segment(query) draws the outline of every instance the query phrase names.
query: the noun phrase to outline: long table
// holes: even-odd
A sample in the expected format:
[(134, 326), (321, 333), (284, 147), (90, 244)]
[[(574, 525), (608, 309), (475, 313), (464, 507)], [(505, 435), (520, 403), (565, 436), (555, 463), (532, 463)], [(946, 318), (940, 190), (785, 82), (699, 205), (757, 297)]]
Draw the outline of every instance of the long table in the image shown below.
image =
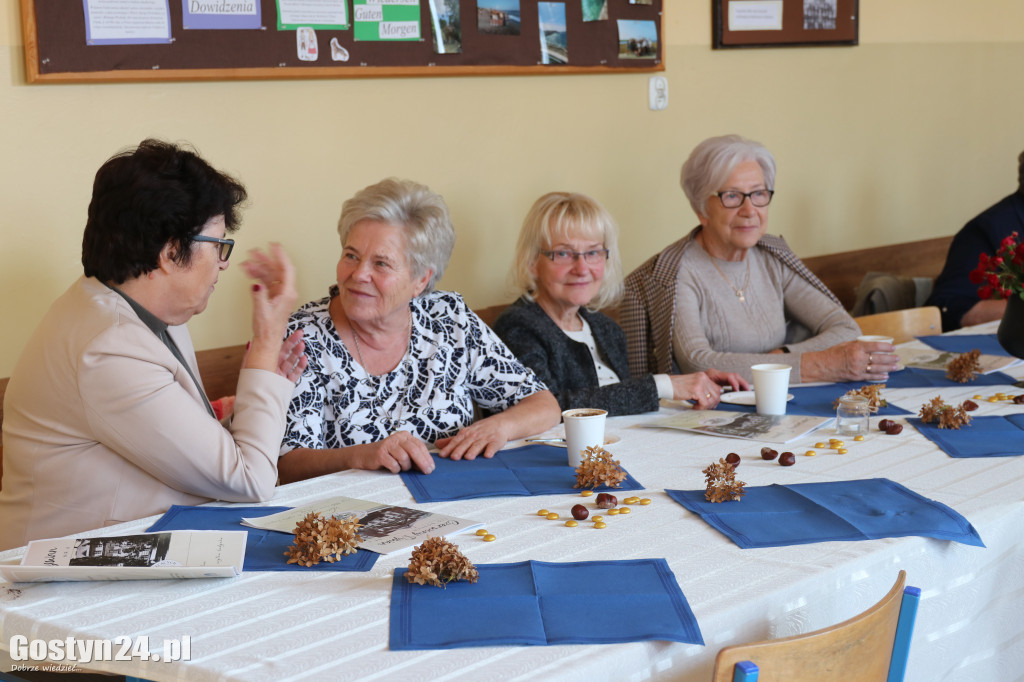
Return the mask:
[[(810, 458), (802, 453), (833, 434), (827, 429), (785, 445), (798, 455), (794, 467), (760, 460), (761, 443), (644, 427), (654, 414), (609, 419), (607, 432), (622, 439), (608, 448), (645, 487), (651, 506), (635, 506), (630, 516), (606, 517), (608, 527), (599, 531), (586, 522), (573, 529), (537, 516), (542, 507), (566, 517), (577, 496), (503, 497), (422, 505), (432, 511), (483, 521), (498, 541), (487, 543), (470, 534), (453, 538), (473, 563), (666, 558), (699, 622), (706, 646), (659, 641), (595, 646), (497, 647), (393, 652), (388, 650), (388, 612), (392, 571), (408, 564), (408, 553), (387, 554), (368, 573), (298, 572), (246, 573), (236, 579), (90, 583), (0, 584), (0, 670), (8, 671), (10, 639), (17, 634), (33, 639), (148, 637), (153, 642), (191, 636), (190, 662), (92, 662), (88, 668), (160, 681), (411, 680), (675, 680), (707, 682), (718, 650), (729, 644), (794, 635), (839, 622), (872, 605), (890, 588), (900, 568), (923, 591), (909, 659), (908, 680), (975, 682), (1024, 678), (1024, 458), (951, 459), (909, 425), (896, 437), (873, 430), (864, 442), (847, 441), (848, 455), (825, 450)], [(917, 537), (743, 550), (667, 497), (663, 489), (703, 489), (702, 469), (730, 451), (742, 455), (738, 477), (752, 485), (886, 477), (958, 510), (977, 528), (987, 548)], [(398, 476), (375, 472), (348, 471), (280, 487), (270, 505), (298, 505), (340, 495), (418, 507)], [(1012, 389), (966, 386), (947, 389), (887, 390), (889, 400), (914, 412), (936, 394), (951, 402)], [(155, 521), (154, 517), (90, 533), (96, 535), (141, 531)], [(977, 415), (1010, 413), (1023, 408), (979, 401)], [(0, 553), (0, 561), (20, 556), (22, 549)], [(661, 415), (686, 408), (663, 405)], [(1008, 373), (1024, 376), (1021, 366)]]

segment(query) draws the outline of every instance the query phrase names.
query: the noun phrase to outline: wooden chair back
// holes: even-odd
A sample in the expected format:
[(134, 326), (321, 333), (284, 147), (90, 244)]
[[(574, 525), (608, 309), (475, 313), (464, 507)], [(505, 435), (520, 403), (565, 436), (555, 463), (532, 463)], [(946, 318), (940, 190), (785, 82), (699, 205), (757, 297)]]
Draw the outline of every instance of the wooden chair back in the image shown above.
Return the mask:
[(941, 314), (939, 308), (935, 306), (918, 307), (856, 317), (854, 318), (863, 334), (891, 336), (896, 344), (912, 340), (918, 336), (938, 335), (942, 333), (941, 322)]
[[(756, 666), (755, 676), (763, 672), (763, 681), (782, 680), (788, 682), (824, 682), (841, 679), (845, 682), (885, 682), (889, 680), (902, 680), (919, 592), (918, 588), (906, 588), (911, 596), (901, 618), (901, 608), (904, 600), (905, 572), (901, 570), (893, 587), (877, 604), (848, 620), (827, 628), (802, 635), (722, 648), (717, 657), (712, 682), (733, 682), (737, 664), (753, 662)], [(896, 678), (890, 676), (890, 662), (898, 668)], [(744, 676), (737, 672), (739, 679), (759, 679)]]

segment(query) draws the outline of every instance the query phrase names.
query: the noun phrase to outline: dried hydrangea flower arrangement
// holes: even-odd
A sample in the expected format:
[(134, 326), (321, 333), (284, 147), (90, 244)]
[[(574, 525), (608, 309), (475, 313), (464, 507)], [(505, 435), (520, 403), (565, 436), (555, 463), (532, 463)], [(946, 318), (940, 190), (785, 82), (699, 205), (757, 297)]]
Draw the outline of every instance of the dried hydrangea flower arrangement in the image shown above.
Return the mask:
[(326, 519), (319, 512), (311, 512), (295, 525), (293, 545), (284, 554), (289, 557), (287, 564), (296, 563), (301, 566), (310, 567), (323, 561), (333, 562), (341, 559), (343, 555), (356, 553), (358, 544), (363, 541), (357, 531), (360, 526), (357, 516), (350, 516), (343, 520), (335, 518)]
[(408, 582), (423, 585), (429, 584), (444, 588), (448, 583), (459, 580), (465, 580), (471, 584), (479, 580), (479, 573), (472, 563), (460, 551), (457, 546), (440, 537), (430, 537), (413, 550), (409, 566), (406, 575)]
[(963, 405), (955, 408), (943, 402), (941, 396), (937, 396), (928, 403), (922, 405), (919, 415), (924, 423), (938, 422), (938, 429), (959, 429), (963, 426), (970, 425), (971, 417)]
[(966, 353), (961, 354), (951, 360), (946, 367), (946, 376), (951, 380), (961, 383), (966, 383), (975, 379), (981, 369), (978, 359), (980, 356), (980, 349), (974, 349)]
[(745, 493), (745, 482), (736, 480), (735, 475), (735, 467), (724, 459), (720, 459), (718, 463), (714, 463), (703, 469), (707, 486), (705, 497), (709, 502), (718, 503), (728, 501), (739, 501)]
[(601, 485), (605, 485), (610, 488), (617, 488), (627, 477), (618, 460), (612, 460), (610, 453), (599, 446), (590, 446), (581, 452), (581, 465), (575, 469), (576, 483), (573, 488), (596, 488)]

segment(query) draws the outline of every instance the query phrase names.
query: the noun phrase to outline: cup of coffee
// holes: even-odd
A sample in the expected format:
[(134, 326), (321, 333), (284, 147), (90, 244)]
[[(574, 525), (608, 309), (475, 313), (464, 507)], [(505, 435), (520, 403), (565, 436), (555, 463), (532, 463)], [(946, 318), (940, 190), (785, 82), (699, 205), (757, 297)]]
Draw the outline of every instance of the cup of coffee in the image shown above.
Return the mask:
[(784, 364), (766, 363), (751, 366), (755, 396), (756, 413), (766, 415), (785, 415), (791, 366)]
[(605, 441), (604, 435), (607, 411), (593, 408), (576, 408), (567, 410), (562, 413), (565, 430), (565, 434), (569, 465), (574, 468), (579, 467), (582, 459), (582, 453), (586, 448), (594, 446), (602, 447)]

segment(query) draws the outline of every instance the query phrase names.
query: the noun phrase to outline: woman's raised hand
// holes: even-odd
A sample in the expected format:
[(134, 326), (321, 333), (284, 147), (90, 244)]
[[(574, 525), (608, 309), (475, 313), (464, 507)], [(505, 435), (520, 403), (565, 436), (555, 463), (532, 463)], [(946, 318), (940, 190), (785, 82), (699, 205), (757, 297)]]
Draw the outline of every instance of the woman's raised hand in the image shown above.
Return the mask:
[[(298, 297), (293, 266), (280, 244), (272, 243), (267, 253), (257, 249), (251, 251), (248, 259), (242, 263), (242, 267), (250, 277), (258, 281), (252, 288), (253, 312), (253, 338), (244, 366), (278, 372), (285, 376), (294, 375), (294, 368), (287, 373), (280, 372), (280, 363), (286, 358), (295, 354), (296, 342), (282, 343), (290, 314), (294, 310)], [(294, 367), (300, 365), (304, 358), (295, 363), (293, 358)], [(282, 358), (282, 349), (286, 352)]]

